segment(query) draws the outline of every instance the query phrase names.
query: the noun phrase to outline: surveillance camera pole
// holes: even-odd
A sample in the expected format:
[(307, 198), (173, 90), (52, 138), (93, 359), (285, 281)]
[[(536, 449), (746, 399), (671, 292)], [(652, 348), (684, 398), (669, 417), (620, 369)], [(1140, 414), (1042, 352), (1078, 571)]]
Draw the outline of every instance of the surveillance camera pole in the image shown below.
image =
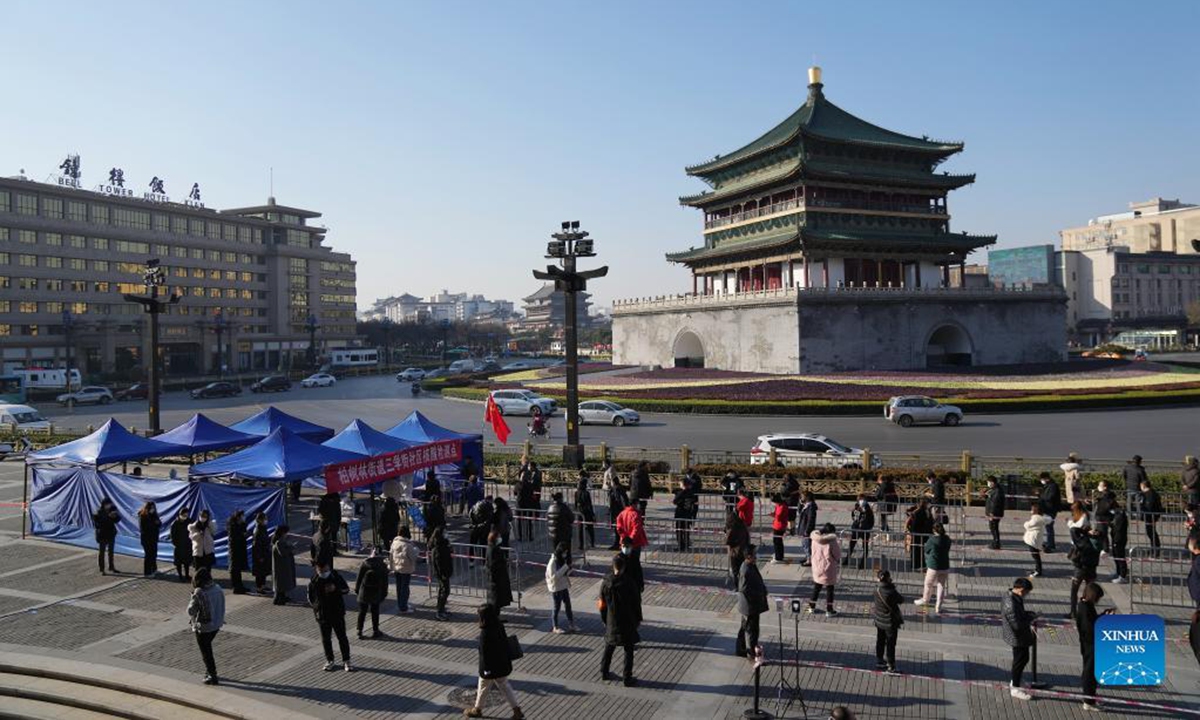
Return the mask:
[(159, 299), (159, 288), (165, 284), (166, 275), (164, 270), (159, 264), (159, 260), (152, 258), (146, 262), (144, 273), (144, 281), (146, 289), (146, 295), (123, 294), (124, 301), (141, 304), (144, 312), (150, 314), (150, 340), (151, 348), (149, 368), (149, 431), (152, 436), (161, 433), (160, 408), (159, 329), (158, 316), (171, 305), (179, 303), (181, 298), (173, 293), (164, 299)]
[(587, 239), (590, 233), (580, 230), (578, 221), (562, 222), (561, 232), (552, 234), (553, 240), (548, 244), (546, 258), (560, 261), (561, 267), (549, 265), (545, 272), (533, 270), (534, 277), (541, 280), (554, 282), (556, 291), (564, 292), (565, 307), (564, 332), (567, 395), (566, 402), (567, 442), (563, 450), (564, 461), (569, 467), (578, 468), (583, 466), (584, 448), (580, 442), (578, 410), (578, 363), (577, 340), (578, 333), (577, 294), (585, 290), (587, 280), (606, 276), (608, 270), (607, 266), (584, 272), (577, 272), (576, 261), (578, 257), (594, 257), (593, 240)]

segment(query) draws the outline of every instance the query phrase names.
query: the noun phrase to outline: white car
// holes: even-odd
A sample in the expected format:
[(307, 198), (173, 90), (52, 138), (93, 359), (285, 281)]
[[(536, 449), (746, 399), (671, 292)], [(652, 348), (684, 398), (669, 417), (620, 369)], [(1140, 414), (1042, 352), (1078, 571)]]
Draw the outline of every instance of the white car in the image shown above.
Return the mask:
[(604, 424), (609, 424), (620, 427), (627, 424), (635, 425), (640, 423), (640, 416), (637, 412), (610, 401), (587, 401), (579, 404), (579, 418), (581, 424), (595, 423)]
[(889, 399), (884, 408), (884, 418), (903, 427), (908, 427), (918, 423), (936, 423), (949, 426), (957, 426), (963, 418), (963, 412), (959, 407), (941, 404), (932, 398), (921, 396), (899, 396)]
[(553, 416), (557, 406), (553, 399), (542, 397), (529, 390), (514, 389), (494, 390), (489, 394), (502, 415), (528, 415), (533, 416), (540, 415)]
[[(750, 453), (750, 464), (767, 464), (770, 460), (771, 450), (774, 449), (776, 461), (785, 466), (798, 466), (844, 468), (862, 468), (863, 450), (845, 446), (832, 439), (822, 435), (805, 433), (775, 433), (760, 436)], [(882, 466), (879, 458), (874, 456), (871, 464), (874, 469)]]
[(320, 387), (327, 387), (336, 384), (336, 378), (332, 375), (325, 373), (317, 373), (301, 380), (301, 387), (305, 388)]
[(426, 376), (426, 372), (419, 368), (411, 368), (411, 367), (402, 371), (396, 375), (397, 382), (414, 382), (423, 380)]
[(107, 405), (113, 401), (113, 395), (109, 389), (99, 386), (84, 386), (80, 390), (70, 393), (61, 394), (56, 398), (59, 403), (64, 406), (71, 404), (94, 404)]
[(7, 429), (15, 424), (18, 431), (44, 431), (49, 429), (50, 423), (35, 409), (27, 405), (9, 404), (0, 404), (0, 426)]

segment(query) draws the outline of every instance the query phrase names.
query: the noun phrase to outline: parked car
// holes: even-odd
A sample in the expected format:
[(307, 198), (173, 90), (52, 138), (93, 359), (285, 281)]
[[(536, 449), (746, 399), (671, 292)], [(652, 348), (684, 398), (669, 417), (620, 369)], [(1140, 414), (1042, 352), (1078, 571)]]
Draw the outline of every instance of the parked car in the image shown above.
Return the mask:
[(326, 387), (334, 385), (337, 381), (335, 377), (327, 373), (317, 373), (305, 378), (301, 381), (301, 386), (305, 388), (318, 387)]
[(951, 426), (957, 426), (963, 418), (963, 412), (959, 407), (941, 404), (932, 398), (921, 396), (899, 396), (890, 398), (884, 408), (884, 418), (905, 427), (909, 427), (917, 423), (935, 423)]
[(396, 375), (397, 382), (414, 382), (422, 380), (426, 377), (426, 373), (423, 369), (417, 368), (407, 368)]
[(138, 382), (125, 389), (116, 392), (114, 396), (117, 401), (134, 400), (144, 400), (148, 398), (148, 392), (149, 388), (148, 383)]
[(517, 389), (509, 389), (507, 390), (494, 390), (490, 394), (498, 409), (502, 415), (528, 415), (532, 416), (543, 415), (550, 416), (554, 414), (557, 406), (553, 399), (542, 397), (529, 390)]
[(610, 401), (587, 401), (579, 404), (579, 416), (581, 424), (593, 423), (610, 424), (618, 427), (628, 424), (635, 425), (640, 423), (640, 416), (637, 412)]
[[(750, 452), (750, 464), (766, 464), (770, 461), (771, 449), (775, 451), (776, 462), (786, 466), (796, 466), (861, 468), (863, 461), (863, 450), (845, 446), (832, 439), (822, 435), (805, 433), (774, 433), (760, 436)], [(882, 464), (877, 456), (872, 458), (871, 467), (878, 468)]]
[(250, 390), (255, 393), (262, 392), (278, 392), (290, 390), (292, 385), (289, 379), (283, 375), (269, 375), (250, 385)]
[(504, 365), (501, 369), (505, 371), (514, 371), (530, 369), (540, 366), (528, 361), (520, 360)]
[(193, 399), (202, 399), (211, 398), (228, 397), (240, 395), (241, 389), (239, 386), (227, 381), (217, 381), (208, 384), (202, 387), (191, 390), (190, 394)]
[(423, 379), (431, 379), (448, 376), (449, 374), (446, 368), (435, 368), (426, 372)]
[(27, 405), (11, 404), (0, 404), (0, 424), (5, 430), (15, 424), (18, 431), (44, 431), (49, 429), (50, 423), (35, 409)]
[(80, 390), (70, 393), (66, 393), (58, 395), (57, 400), (60, 405), (66, 406), (70, 404), (96, 404), (105, 405), (111, 403), (114, 399), (111, 391), (105, 387), (97, 386), (84, 386)]

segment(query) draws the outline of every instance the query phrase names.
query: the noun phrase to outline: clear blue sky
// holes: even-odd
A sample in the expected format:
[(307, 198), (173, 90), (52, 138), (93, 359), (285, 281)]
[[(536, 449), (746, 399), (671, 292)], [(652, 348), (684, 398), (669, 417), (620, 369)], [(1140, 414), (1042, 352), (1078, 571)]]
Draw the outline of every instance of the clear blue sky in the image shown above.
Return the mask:
[(265, 200), (272, 165), (278, 201), (323, 211), (331, 245), (357, 259), (359, 305), (389, 294), (465, 290), (516, 300), (537, 288), (528, 270), (541, 263), (545, 240), (562, 219), (578, 219), (592, 232), (611, 275), (593, 286), (597, 300), (691, 290), (684, 271), (665, 264), (663, 253), (700, 244), (700, 215), (677, 204), (677, 197), (703, 189), (682, 168), (750, 141), (794, 110), (806, 95), (805, 71), (815, 57), (825, 71), (826, 96), (843, 107), (891, 130), (966, 141), (966, 150), (945, 168), (978, 174), (977, 184), (951, 195), (952, 229), (999, 234), (1002, 246), (1055, 242), (1058, 230), (1156, 195), (1198, 201), (1200, 101), (1196, 39), (1200, 2), (1031, 2), (480, 2), (195, 2), (8, 2), (0, 11), (0, 173), (47, 177), (66, 152), (80, 152), (88, 185), (115, 164), (139, 187), (158, 174), (176, 197), (198, 181), (210, 207), (244, 206)]

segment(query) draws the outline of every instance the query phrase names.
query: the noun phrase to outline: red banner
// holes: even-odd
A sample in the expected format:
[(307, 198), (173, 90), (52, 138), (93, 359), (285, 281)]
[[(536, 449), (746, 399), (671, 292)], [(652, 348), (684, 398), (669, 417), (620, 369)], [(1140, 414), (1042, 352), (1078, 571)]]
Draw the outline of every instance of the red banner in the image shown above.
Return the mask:
[(342, 492), (353, 488), (376, 483), (425, 468), (460, 461), (462, 457), (462, 441), (458, 439), (439, 441), (381, 455), (326, 466), (324, 474), (328, 492)]

